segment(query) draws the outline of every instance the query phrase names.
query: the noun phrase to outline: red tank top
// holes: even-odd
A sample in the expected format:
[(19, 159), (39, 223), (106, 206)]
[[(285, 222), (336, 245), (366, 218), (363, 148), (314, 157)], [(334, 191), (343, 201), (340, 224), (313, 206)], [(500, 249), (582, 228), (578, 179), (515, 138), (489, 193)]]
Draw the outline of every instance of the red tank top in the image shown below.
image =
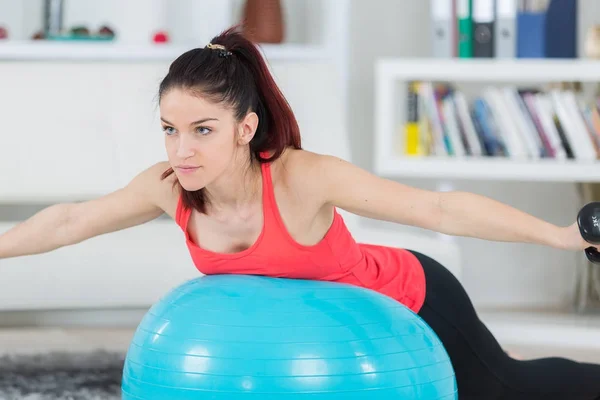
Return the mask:
[(409, 250), (366, 244), (357, 244), (346, 226), (341, 215), (335, 209), (333, 222), (323, 239), (315, 245), (309, 246), (302, 245), (295, 241), (288, 232), (279, 213), (274, 194), (269, 163), (264, 163), (262, 170), (263, 229), (255, 243), (245, 250), (234, 253), (218, 253), (201, 248), (190, 237), (187, 227), (192, 210), (188, 208), (184, 208), (180, 196), (176, 213), (176, 222), (185, 233), (186, 243), (194, 263), (198, 270), (205, 275), (218, 274), (237, 274), (260, 275), (288, 278), (320, 280), (346, 283), (368, 288), (394, 298), (415, 312), (419, 311), (425, 299), (425, 279), (423, 270), (417, 258)]

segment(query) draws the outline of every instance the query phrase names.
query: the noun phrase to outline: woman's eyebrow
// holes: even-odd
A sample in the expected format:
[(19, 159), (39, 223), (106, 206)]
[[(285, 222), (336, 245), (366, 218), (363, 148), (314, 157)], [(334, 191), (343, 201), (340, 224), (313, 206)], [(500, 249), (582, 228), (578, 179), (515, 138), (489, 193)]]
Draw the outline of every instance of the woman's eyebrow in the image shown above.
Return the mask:
[[(216, 121), (219, 119), (210, 117), (208, 118), (204, 118), (190, 123), (190, 125), (194, 125), (202, 123), (213, 120)], [(164, 122), (170, 125), (175, 125), (162, 117), (160, 119)]]

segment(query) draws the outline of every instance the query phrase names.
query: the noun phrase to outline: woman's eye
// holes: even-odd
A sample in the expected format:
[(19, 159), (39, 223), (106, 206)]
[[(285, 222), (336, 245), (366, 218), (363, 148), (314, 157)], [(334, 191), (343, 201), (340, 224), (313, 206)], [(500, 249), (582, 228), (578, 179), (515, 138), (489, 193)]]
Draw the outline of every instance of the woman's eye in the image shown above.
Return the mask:
[(163, 127), (163, 132), (168, 135), (171, 135), (175, 133), (175, 129), (171, 127)]
[(210, 134), (211, 130), (210, 128), (203, 127), (199, 127), (195, 129), (199, 134), (204, 135)]

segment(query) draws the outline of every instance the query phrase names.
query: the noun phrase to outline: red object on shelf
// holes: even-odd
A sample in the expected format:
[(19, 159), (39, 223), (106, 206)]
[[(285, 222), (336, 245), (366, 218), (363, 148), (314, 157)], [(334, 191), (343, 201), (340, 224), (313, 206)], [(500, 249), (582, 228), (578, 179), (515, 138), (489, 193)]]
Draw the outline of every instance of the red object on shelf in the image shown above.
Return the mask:
[(113, 29), (106, 25), (104, 25), (99, 29), (98, 34), (98, 35), (110, 37), (114, 37), (115, 35), (115, 33)]
[(153, 42), (158, 43), (166, 43), (169, 41), (169, 37), (167, 32), (163, 31), (158, 31), (160, 32), (156, 32), (153, 37)]
[(8, 30), (4, 27), (0, 27), (0, 39), (7, 39), (8, 37)]

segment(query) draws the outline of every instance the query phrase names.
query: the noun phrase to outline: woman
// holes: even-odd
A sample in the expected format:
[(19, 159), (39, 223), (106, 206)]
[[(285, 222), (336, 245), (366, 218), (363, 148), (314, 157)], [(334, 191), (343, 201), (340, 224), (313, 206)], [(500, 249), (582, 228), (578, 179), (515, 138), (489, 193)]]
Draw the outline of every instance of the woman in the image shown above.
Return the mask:
[(141, 224), (167, 213), (180, 225), (196, 267), (205, 274), (234, 273), (335, 281), (367, 287), (390, 296), (416, 312), (435, 330), (446, 348), (454, 366), (461, 399), (600, 399), (600, 366), (557, 359), (518, 361), (509, 357), (478, 318), (467, 294), (449, 271), (428, 256), (407, 250), (355, 243), (336, 210), (340, 208), (367, 217), (412, 225), (449, 234), (475, 237), (488, 240), (536, 243), (579, 252), (589, 246), (581, 237), (576, 224), (561, 228), (484, 197), (462, 192), (438, 193), (408, 187), (370, 174), (340, 159), (301, 150), (299, 129), (294, 116), (255, 46), (233, 28), (214, 38), (207, 47), (187, 52), (174, 61), (159, 88), (160, 113), (169, 161), (152, 165), (119, 191), (85, 203), (52, 205), (0, 236), (0, 259), (46, 252), (99, 235)]

